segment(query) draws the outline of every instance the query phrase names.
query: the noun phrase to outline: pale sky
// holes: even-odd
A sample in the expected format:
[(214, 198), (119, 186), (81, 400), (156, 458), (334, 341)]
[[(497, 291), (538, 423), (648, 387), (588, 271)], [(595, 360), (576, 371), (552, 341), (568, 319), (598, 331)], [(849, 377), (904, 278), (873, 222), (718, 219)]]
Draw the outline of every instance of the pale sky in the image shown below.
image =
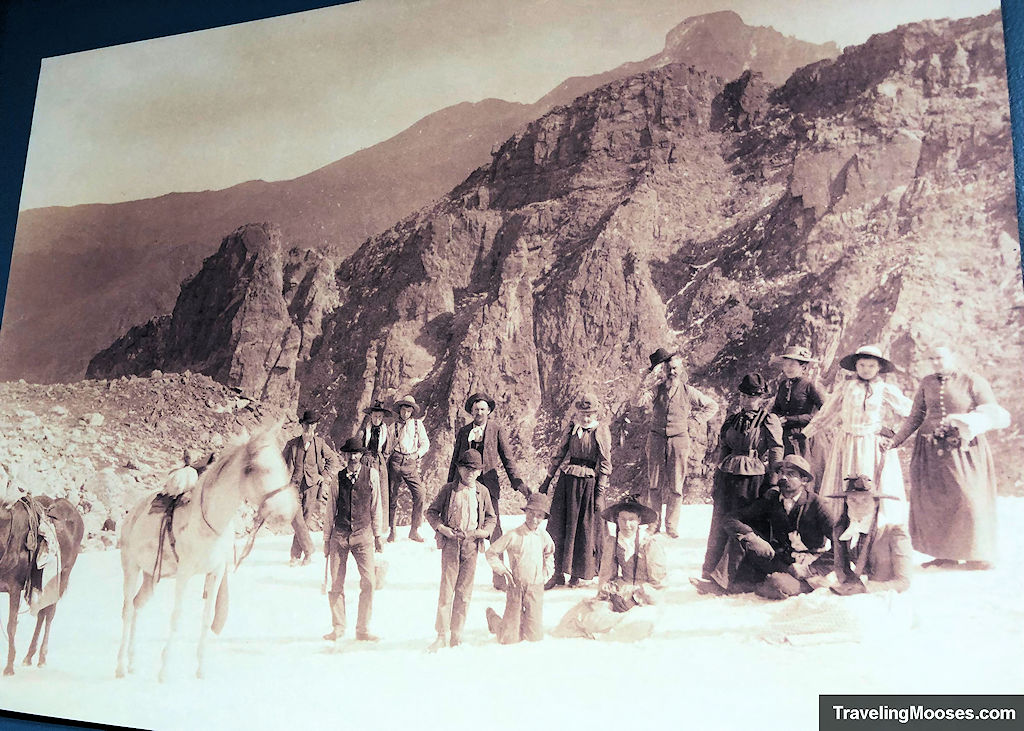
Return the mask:
[(835, 41), (840, 47), (864, 42), (871, 34), (925, 18), (977, 16), (999, 7), (996, 0), (544, 0), (363, 0), (352, 4), (43, 60), (20, 208), (149, 198), (171, 192), (225, 188), (250, 179), (281, 180), (297, 177), (395, 135), (431, 112), (460, 102), (496, 98), (531, 104), (568, 77), (599, 73), (661, 51), (666, 33), (688, 17), (724, 9), (734, 9), (748, 25), (771, 26), (784, 34), (817, 43)]

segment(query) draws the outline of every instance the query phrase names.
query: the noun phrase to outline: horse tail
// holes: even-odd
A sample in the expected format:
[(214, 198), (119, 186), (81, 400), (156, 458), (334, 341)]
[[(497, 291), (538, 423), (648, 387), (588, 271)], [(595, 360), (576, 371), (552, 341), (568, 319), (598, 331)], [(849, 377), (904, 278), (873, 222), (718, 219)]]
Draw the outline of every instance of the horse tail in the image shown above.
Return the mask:
[(220, 583), (217, 593), (213, 620), (211, 626), (212, 633), (219, 634), (223, 628), (226, 622), (228, 613), (228, 575), (226, 569)]

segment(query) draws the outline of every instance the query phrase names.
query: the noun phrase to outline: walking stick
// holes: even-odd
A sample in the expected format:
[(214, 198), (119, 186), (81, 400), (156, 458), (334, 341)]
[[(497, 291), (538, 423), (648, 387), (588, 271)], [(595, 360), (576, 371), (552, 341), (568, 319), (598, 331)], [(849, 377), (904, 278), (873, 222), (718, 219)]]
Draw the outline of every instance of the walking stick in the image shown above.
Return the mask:
[(329, 554), (325, 556), (325, 562), (324, 577), (321, 588), (321, 594), (326, 596), (328, 586), (329, 564)]

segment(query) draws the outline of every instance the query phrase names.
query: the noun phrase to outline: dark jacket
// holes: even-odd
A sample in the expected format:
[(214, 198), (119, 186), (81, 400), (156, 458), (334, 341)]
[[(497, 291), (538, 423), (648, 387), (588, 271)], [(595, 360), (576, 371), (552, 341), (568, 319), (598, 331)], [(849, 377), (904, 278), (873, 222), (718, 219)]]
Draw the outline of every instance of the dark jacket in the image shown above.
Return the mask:
[(844, 583), (858, 580), (864, 574), (870, 582), (867, 587), (869, 591), (893, 590), (899, 592), (905, 591), (910, 585), (911, 541), (905, 526), (896, 524), (884, 526), (881, 530), (873, 531), (867, 539), (862, 538), (858, 544), (855, 552), (850, 550), (850, 541), (840, 541), (839, 536), (849, 527), (849, 519), (844, 515), (835, 526), (833, 538), (834, 567), (838, 581)]
[(775, 465), (782, 460), (784, 454), (782, 424), (778, 415), (762, 410), (749, 413), (740, 411), (727, 416), (722, 426), (715, 458), (720, 470), (728, 474), (745, 475), (755, 475), (766, 474), (770, 484), (774, 485), (777, 480), (774, 470)]
[[(484, 430), (482, 450), (483, 471), (478, 480), (489, 488), (496, 495), (500, 487), (499, 467), (503, 467), (507, 474), (513, 488), (521, 492), (527, 493), (518, 472), (517, 464), (511, 455), (504, 429), (501, 424), (492, 417), (488, 417)], [(475, 424), (471, 422), (458, 430), (456, 437), (448, 478), (449, 482), (458, 480), (457, 462), (460, 455), (466, 450), (471, 448), (469, 436)]]
[[(489, 539), (493, 532), (496, 522), (495, 512), (486, 486), (478, 482), (474, 486), (476, 492), (478, 512), (478, 526), (476, 530), (467, 534), (467, 538), (476, 539), (479, 552), (484, 552), (484, 539)], [(425, 512), (426, 519), (430, 526), (436, 531), (441, 524), (446, 525), (451, 496), (457, 481), (448, 483), (442, 487)], [(450, 540), (438, 532), (436, 536), (438, 548), (443, 547), (445, 541)]]
[(363, 541), (368, 542), (382, 534), (382, 517), (379, 475), (378, 469), (362, 464), (354, 484), (348, 480), (347, 469), (340, 470), (330, 482), (327, 492), (327, 510), (324, 522), (324, 540), (328, 544), (335, 532), (349, 537), (350, 541), (354, 543)]
[(776, 556), (786, 563), (793, 563), (793, 550), (789, 533), (795, 530), (808, 550), (817, 551), (824, 547), (826, 538), (831, 538), (833, 527), (831, 519), (815, 493), (805, 490), (797, 500), (792, 511), (787, 515), (779, 488), (773, 487), (757, 500), (728, 517), (723, 524), (723, 529), (738, 538), (752, 531), (769, 543), (775, 551)]
[[(283, 452), (283, 457), (291, 477), (291, 483), (301, 488), (303, 481), (304, 440), (301, 434), (286, 443)], [(322, 476), (324, 472), (328, 470), (332, 462), (331, 454), (322, 437), (314, 436), (312, 442), (318, 472)]]
[(781, 379), (776, 397), (771, 411), (781, 417), (784, 431), (789, 432), (795, 430), (800, 430), (809, 423), (812, 417), (821, 407), (823, 403), (823, 397), (820, 390), (813, 381), (804, 377), (798, 377), (794, 379)]

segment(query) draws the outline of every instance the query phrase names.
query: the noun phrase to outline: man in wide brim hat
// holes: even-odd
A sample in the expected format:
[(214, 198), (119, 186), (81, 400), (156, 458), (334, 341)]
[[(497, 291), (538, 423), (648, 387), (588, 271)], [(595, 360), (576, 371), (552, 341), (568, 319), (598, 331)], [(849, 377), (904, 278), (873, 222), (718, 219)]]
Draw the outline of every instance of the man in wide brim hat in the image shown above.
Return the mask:
[(396, 526), (398, 491), (403, 483), (408, 487), (412, 501), (412, 511), (409, 538), (416, 542), (424, 542), (418, 531), (423, 519), (425, 489), (423, 485), (419, 464), (429, 449), (430, 441), (422, 422), (419, 418), (420, 409), (412, 395), (406, 395), (393, 404), (392, 410), (398, 418), (389, 426), (388, 440), (392, 450), (388, 462), (388, 516), (390, 532), (387, 541), (392, 542), (396, 540)]
[(873, 478), (867, 475), (862, 474), (845, 478), (844, 483), (844, 492), (840, 494), (827, 495), (826, 497), (836, 499), (846, 499), (849, 495), (856, 494), (865, 494), (877, 499), (898, 499), (896, 496), (882, 493), (878, 490)]
[[(494, 399), (484, 392), (475, 392), (466, 400), (465, 409), (474, 418), (459, 428), (456, 435), (448, 477), (449, 482), (457, 478), (458, 472), (457, 456), (468, 450), (479, 452), (482, 457), (482, 473), (478, 479), (488, 489), (496, 519), (493, 534), (489, 537), (492, 543), (499, 540), (503, 533), (500, 508), (501, 472), (505, 473), (512, 488), (528, 497), (529, 493), (525, 486), (520, 473), (519, 464), (513, 454), (507, 426), (492, 415), (496, 404)], [(504, 590), (505, 586), (501, 573), (495, 573), (492, 578), (495, 589)]]
[(879, 362), (879, 373), (888, 373), (896, 371), (896, 367), (893, 363), (883, 356), (881, 349), (875, 345), (865, 345), (858, 348), (856, 352), (850, 354), (843, 357), (839, 362), (840, 367), (851, 372), (856, 370), (856, 362), (862, 358), (873, 358)]
[(476, 402), (481, 401), (485, 402), (488, 406), (490, 412), (494, 412), (496, 405), (495, 400), (485, 393), (477, 392), (470, 396), (465, 403), (464, 410), (471, 415), (473, 412), (473, 406)]
[(332, 459), (331, 452), (322, 438), (316, 435), (315, 425), (320, 419), (320, 414), (314, 410), (305, 410), (298, 420), (303, 432), (287, 442), (282, 453), (292, 483), (298, 492), (301, 508), (294, 517), (292, 524), (294, 534), (290, 554), (290, 565), (304, 565), (310, 563), (314, 547), (307, 522), (320, 510), (324, 487), (327, 483), (327, 476), (331, 471)]
[(400, 410), (402, 406), (407, 406), (413, 409), (411, 418), (418, 418), (420, 414), (420, 408), (412, 395), (406, 395), (394, 403), (391, 409), (392, 413), (397, 416), (400, 416)]
[(662, 348), (659, 348), (649, 356), (650, 364), (649, 370), (652, 371), (661, 364), (669, 361), (673, 357), (678, 354), (674, 352), (670, 352)]
[(374, 413), (381, 413), (385, 415), (385, 417), (394, 415), (393, 411), (385, 406), (380, 399), (374, 401), (372, 405), (363, 409), (363, 414), (367, 415), (371, 415)]

